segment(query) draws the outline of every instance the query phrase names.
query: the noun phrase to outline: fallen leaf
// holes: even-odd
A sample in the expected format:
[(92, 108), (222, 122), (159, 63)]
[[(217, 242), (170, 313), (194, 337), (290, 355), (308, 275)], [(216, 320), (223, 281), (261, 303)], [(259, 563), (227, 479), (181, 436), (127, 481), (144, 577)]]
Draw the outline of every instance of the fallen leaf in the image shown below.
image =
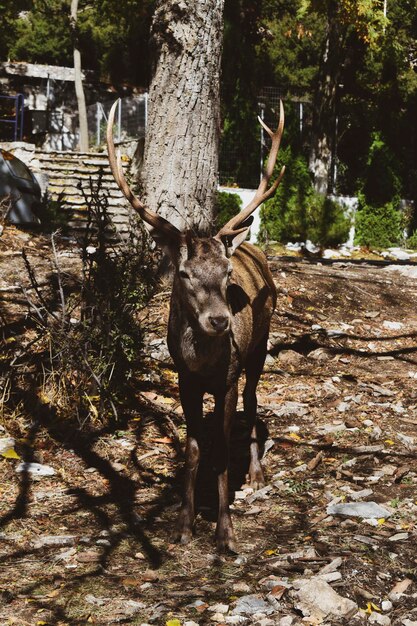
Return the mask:
[(172, 438), (168, 437), (163, 437), (159, 438), (153, 438), (149, 440), (156, 443), (167, 444), (172, 444), (173, 442)]
[(9, 459), (20, 459), (20, 457), (13, 448), (9, 448), (9, 449), (2, 452), (1, 454), (4, 458)]
[(400, 594), (405, 592), (412, 583), (411, 579), (407, 578), (399, 582), (391, 589), (391, 593), (396, 593)]
[(122, 584), (125, 586), (130, 587), (137, 587), (141, 585), (143, 581), (144, 580), (132, 577), (127, 577), (122, 580)]
[(323, 452), (320, 451), (315, 457), (308, 462), (307, 467), (310, 471), (314, 470), (320, 463), (323, 459), (323, 456), (324, 458)]

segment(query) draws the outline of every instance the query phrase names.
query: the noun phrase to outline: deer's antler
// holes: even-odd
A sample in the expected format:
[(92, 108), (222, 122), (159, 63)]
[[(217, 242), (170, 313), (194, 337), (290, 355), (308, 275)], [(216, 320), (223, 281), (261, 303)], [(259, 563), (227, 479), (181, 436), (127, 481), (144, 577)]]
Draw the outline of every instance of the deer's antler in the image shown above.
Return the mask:
[(230, 219), (220, 230), (215, 237), (219, 239), (226, 236), (235, 235), (244, 230), (239, 228), (249, 217), (262, 203), (272, 197), (276, 191), (282, 179), (285, 169), (284, 165), (278, 177), (268, 189), (268, 187), (276, 162), (284, 126), (284, 110), (282, 102), (280, 100), (280, 107), (279, 124), (277, 130), (274, 132), (266, 125), (260, 117), (258, 117), (261, 124), (273, 141), (268, 158), (267, 165), (258, 188), (251, 202), (238, 214)]
[(112, 106), (109, 115), (107, 127), (107, 147), (110, 166), (114, 177), (120, 189), (133, 208), (147, 224), (157, 231), (167, 236), (171, 239), (178, 240), (181, 238), (181, 232), (172, 224), (166, 219), (147, 208), (141, 200), (134, 195), (127, 182), (124, 175), (121, 163), (120, 150), (116, 155), (113, 137), (113, 129), (115, 113), (119, 100), (116, 100)]

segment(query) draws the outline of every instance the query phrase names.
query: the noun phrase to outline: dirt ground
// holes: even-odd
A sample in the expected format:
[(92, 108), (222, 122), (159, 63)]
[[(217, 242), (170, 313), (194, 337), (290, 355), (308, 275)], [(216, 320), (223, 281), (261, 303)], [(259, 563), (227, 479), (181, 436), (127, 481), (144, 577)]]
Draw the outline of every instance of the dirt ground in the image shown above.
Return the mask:
[[(268, 486), (255, 494), (244, 486), (248, 439), (239, 412), (232, 438), (233, 521), (240, 553), (217, 556), (214, 544), (214, 506), (215, 479), (207, 462), (202, 464), (199, 486), (199, 512), (194, 540), (186, 547), (171, 542), (181, 491), (184, 434), (175, 374), (162, 343), (169, 304), (166, 286), (152, 301), (146, 314), (153, 330), (147, 340), (148, 374), (140, 381), (137, 412), (117, 429), (103, 429), (88, 434), (47, 421), (40, 423), (25, 413), (11, 417), (3, 412), (0, 437), (15, 436), (18, 457), (30, 448), (32, 460), (53, 468), (54, 475), (39, 476), (15, 471), (21, 459), (0, 457), (0, 625), (156, 624), (165, 626), (241, 624), (378, 624), (417, 625), (416, 541), (417, 537), (417, 388), (417, 281), (382, 265), (271, 257), (270, 263), (279, 294), (270, 337), (270, 352), (259, 387), (259, 417), (264, 435), (264, 468)], [(25, 280), (19, 250), (3, 238), (0, 247), (1, 308), (4, 327), (25, 313), (16, 285)], [(298, 590), (309, 580), (319, 590), (323, 584), (358, 606), (349, 613), (325, 611), (324, 600), (306, 610)], [(372, 502), (385, 508), (387, 515), (351, 516), (338, 514), (337, 504)], [(41, 262), (48, 243), (30, 236), (25, 242)], [(211, 398), (206, 398), (207, 432), (210, 427)], [(60, 256), (73, 264), (71, 254), (61, 248)]]

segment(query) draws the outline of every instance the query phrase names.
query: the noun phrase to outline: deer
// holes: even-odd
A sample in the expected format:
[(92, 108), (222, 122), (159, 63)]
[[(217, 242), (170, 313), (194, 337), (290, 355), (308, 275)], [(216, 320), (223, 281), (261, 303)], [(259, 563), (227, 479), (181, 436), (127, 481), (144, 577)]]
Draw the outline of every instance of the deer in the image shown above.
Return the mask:
[(275, 181), (271, 182), (284, 127), (284, 109), (281, 101), (278, 127), (274, 132), (259, 118), (260, 122), (272, 140), (269, 156), (258, 188), (249, 204), (229, 221), (212, 237), (201, 237), (188, 230), (182, 231), (148, 207), (132, 191), (125, 178), (121, 163), (120, 151), (116, 154), (113, 137), (114, 120), (117, 101), (113, 105), (108, 119), (107, 132), (108, 157), (112, 173), (121, 191), (142, 220), (158, 246), (168, 253), (173, 266), (173, 276), (167, 338), (168, 349), (178, 372), (179, 393), (186, 424), (185, 469), (184, 491), (176, 528), (176, 540), (186, 545), (193, 537), (196, 513), (195, 500), (195, 486), (201, 451), (204, 393), (214, 395), (214, 422), (212, 448), (212, 463), (217, 476), (218, 512), (215, 536), (218, 552), (236, 553), (236, 543), (229, 506), (228, 475), (229, 441), (238, 398), (238, 383), (241, 373), (245, 371), (243, 398), (244, 413), (251, 433), (248, 481), (255, 490), (265, 485), (257, 428), (257, 387), (265, 362), (270, 323), (276, 303), (276, 290), (266, 257), (259, 248), (245, 241), (256, 209), (275, 194), (285, 171), (285, 165)]

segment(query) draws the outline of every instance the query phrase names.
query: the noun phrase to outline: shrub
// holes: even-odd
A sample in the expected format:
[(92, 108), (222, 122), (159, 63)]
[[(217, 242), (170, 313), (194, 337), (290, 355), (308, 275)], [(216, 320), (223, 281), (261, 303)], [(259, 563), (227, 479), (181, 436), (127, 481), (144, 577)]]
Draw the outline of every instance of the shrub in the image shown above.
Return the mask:
[(366, 164), (365, 176), (363, 182), (362, 190), (367, 204), (373, 206), (381, 207), (389, 203), (398, 204), (401, 194), (401, 180), (398, 172), (395, 158), (393, 154), (382, 138), (380, 132), (375, 132), (372, 137), (372, 142), (370, 146)]
[(58, 415), (73, 420), (80, 427), (118, 421), (135, 403), (135, 372), (140, 371), (144, 321), (139, 323), (137, 313), (148, 301), (155, 285), (155, 269), (154, 260), (144, 228), (132, 225), (130, 238), (123, 241), (112, 223), (108, 210), (108, 197), (91, 183), (91, 193), (87, 199), (88, 219), (81, 247), (81, 259), (78, 272), (72, 276), (62, 271), (56, 245), (57, 233), (51, 235), (51, 263), (53, 271), (47, 279), (40, 282), (28, 255), (22, 252), (32, 289), (26, 297), (33, 321), (33, 327), (36, 337), (29, 345), (34, 347), (25, 351), (18, 368), (10, 367), (9, 386), (19, 379), (19, 388), (31, 390)]
[(64, 198), (64, 192), (60, 193), (57, 199), (52, 199), (49, 193), (46, 191), (42, 198), (42, 202), (38, 206), (36, 210), (36, 215), (40, 220), (41, 223), (40, 228), (43, 232), (51, 232), (58, 229), (63, 232), (66, 232), (68, 228), (69, 222), (72, 216), (72, 212), (68, 208), (64, 208), (65, 201)]
[(269, 201), (265, 203), (261, 211), (261, 239), (265, 241), (269, 239), (283, 242), (294, 241), (303, 241), (307, 239), (324, 246), (340, 244), (347, 240), (351, 221), (345, 217), (343, 209), (338, 203), (315, 192), (312, 184), (311, 177), (306, 159), (301, 155), (293, 155), (290, 147), (283, 150), (282, 161), (286, 166), (286, 172), (275, 196)]
[(221, 192), (217, 192), (215, 212), (216, 216), (216, 225), (218, 229), (229, 221), (232, 217), (240, 212), (242, 203), (241, 199), (236, 193)]
[(366, 204), (363, 194), (359, 194), (359, 200), (358, 209), (355, 222), (355, 243), (362, 246), (379, 249), (399, 244), (401, 242), (404, 225), (404, 218), (402, 214), (392, 201), (377, 207)]
[(310, 197), (307, 205), (308, 213), (307, 238), (314, 243), (324, 246), (337, 246), (347, 241), (351, 224), (350, 220), (345, 214), (343, 207), (333, 199), (321, 195), (317, 193), (313, 192)]
[(417, 230), (416, 230), (407, 238), (406, 243), (406, 244), (408, 248), (417, 250)]
[[(261, 239), (265, 241), (269, 239), (278, 241), (305, 240), (307, 235), (307, 199), (312, 190), (311, 176), (305, 159), (301, 156), (293, 154), (290, 147), (281, 150), (279, 167), (286, 166), (286, 172), (274, 197), (263, 205), (261, 212)], [(280, 170), (277, 168), (276, 174)]]

